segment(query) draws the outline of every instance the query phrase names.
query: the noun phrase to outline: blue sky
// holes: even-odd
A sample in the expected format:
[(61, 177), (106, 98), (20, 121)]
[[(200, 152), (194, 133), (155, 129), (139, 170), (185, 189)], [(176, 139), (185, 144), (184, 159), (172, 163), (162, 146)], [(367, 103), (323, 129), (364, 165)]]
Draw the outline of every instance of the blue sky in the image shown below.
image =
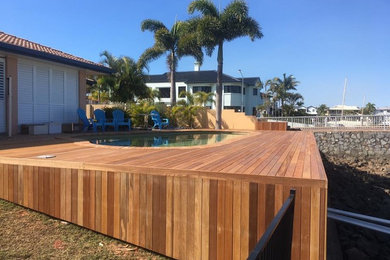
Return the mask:
[[(250, 15), (260, 23), (264, 35), (263, 39), (252, 42), (247, 38), (241, 38), (225, 44), (224, 53), (224, 73), (240, 78), (239, 68), (245, 76), (259, 76), (264, 80), (277, 76), (281, 77), (283, 73), (292, 74), (301, 82), (297, 90), (304, 96), (306, 105), (318, 105), (324, 103), (330, 106), (341, 103), (344, 82), (344, 78), (349, 77), (345, 104), (361, 106), (365, 95), (366, 101), (381, 106), (390, 106), (390, 83), (386, 80), (390, 75), (390, 1), (384, 0), (248, 0)], [(146, 48), (153, 45), (153, 35), (149, 32), (141, 32), (140, 27), (141, 21), (148, 18), (161, 20), (169, 29), (176, 19), (183, 20), (188, 19), (187, 8), (191, 0), (164, 0), (100, 1), (96, 0), (44, 1), (2, 1), (2, 15), (0, 21), (0, 30), (39, 43), (94, 61), (100, 61), (100, 53), (106, 49), (116, 56), (125, 55), (137, 59)], [(158, 74), (168, 71), (164, 57), (150, 64), (150, 74)], [(217, 66), (216, 55), (205, 58), (202, 70), (215, 70)], [(194, 58), (183, 58), (179, 64), (179, 71), (193, 70)], [(231, 0), (213, 0), (217, 6), (225, 7)]]

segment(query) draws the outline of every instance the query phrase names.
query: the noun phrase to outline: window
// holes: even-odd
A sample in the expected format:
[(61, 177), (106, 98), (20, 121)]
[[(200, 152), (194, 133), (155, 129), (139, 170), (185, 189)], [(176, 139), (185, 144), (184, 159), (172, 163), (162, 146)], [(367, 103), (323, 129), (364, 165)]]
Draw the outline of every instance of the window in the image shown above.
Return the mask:
[(208, 93), (212, 92), (211, 91), (211, 86), (194, 86), (193, 89), (193, 93), (200, 92), (200, 91)]
[(158, 88), (158, 89), (160, 93), (160, 98), (170, 98), (170, 88), (168, 87), (166, 88)]
[(257, 96), (258, 94), (258, 89), (257, 88), (253, 88), (253, 96)]
[(228, 86), (224, 86), (224, 92), (227, 93), (241, 93), (241, 86), (231, 85), (226, 85)]
[(185, 95), (181, 93), (186, 91), (186, 87), (184, 86), (179, 86), (178, 89), (178, 97), (183, 98), (185, 97)]
[[(224, 109), (234, 109), (235, 112), (240, 112), (241, 108), (240, 106), (224, 106)], [(244, 109), (245, 111), (245, 108)]]

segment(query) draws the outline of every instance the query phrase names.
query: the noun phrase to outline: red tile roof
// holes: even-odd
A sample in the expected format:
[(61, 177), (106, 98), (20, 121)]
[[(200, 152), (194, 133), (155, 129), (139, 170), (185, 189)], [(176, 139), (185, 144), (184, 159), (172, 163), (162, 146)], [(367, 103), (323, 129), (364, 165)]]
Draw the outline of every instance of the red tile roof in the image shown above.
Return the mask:
[(0, 31), (0, 50), (2, 49), (12, 51), (31, 56), (35, 56), (46, 59), (68, 64), (89, 69), (102, 72), (108, 72), (111, 70), (109, 68), (101, 64), (90, 61), (58, 50), (36, 43), (30, 41), (25, 39), (14, 36)]

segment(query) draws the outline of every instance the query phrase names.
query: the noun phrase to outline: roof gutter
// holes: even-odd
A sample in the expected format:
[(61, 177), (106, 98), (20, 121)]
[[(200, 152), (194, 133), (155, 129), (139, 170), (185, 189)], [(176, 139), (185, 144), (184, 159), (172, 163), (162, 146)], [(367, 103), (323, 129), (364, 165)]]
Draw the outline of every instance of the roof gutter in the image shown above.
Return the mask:
[(114, 73), (112, 69), (107, 67), (95, 65), (87, 63), (66, 58), (51, 54), (22, 47), (0, 42), (0, 50), (3, 50), (17, 54), (25, 55), (27, 56), (39, 58), (47, 60), (73, 66), (90, 70), (102, 73), (110, 74)]

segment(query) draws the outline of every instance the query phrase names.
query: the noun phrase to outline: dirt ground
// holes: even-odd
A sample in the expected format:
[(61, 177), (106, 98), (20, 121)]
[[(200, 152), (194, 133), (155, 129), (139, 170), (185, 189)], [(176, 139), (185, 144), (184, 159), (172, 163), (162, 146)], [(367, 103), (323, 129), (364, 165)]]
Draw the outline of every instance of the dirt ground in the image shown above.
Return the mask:
[[(372, 216), (386, 219), (390, 219), (390, 171), (382, 171), (369, 170), (373, 168), (363, 164), (353, 167), (346, 164), (339, 158), (323, 158), (324, 164), (328, 178), (328, 207), (339, 209)], [(336, 223), (336, 226), (344, 259), (352, 260), (367, 259), (390, 259), (390, 236), (347, 224)], [(387, 169), (387, 167), (379, 167), (377, 168)]]
[(61, 221), (2, 200), (0, 200), (0, 259), (166, 259), (161, 256), (137, 247), (122, 242), (72, 224)]

